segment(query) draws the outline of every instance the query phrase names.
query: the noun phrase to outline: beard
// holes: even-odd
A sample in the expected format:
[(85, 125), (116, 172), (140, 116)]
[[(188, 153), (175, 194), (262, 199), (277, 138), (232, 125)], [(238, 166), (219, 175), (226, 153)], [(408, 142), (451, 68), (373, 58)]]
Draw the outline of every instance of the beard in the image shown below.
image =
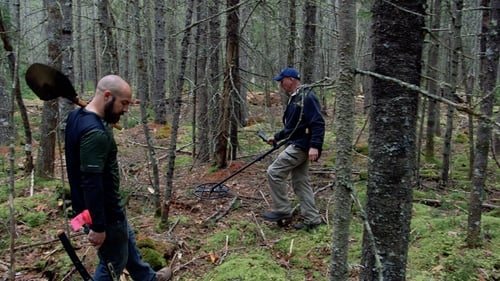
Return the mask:
[(114, 95), (111, 100), (105, 104), (104, 111), (104, 118), (103, 118), (107, 123), (111, 124), (115, 124), (119, 122), (121, 115), (122, 114), (115, 113), (113, 112), (113, 108), (115, 100), (115, 99)]

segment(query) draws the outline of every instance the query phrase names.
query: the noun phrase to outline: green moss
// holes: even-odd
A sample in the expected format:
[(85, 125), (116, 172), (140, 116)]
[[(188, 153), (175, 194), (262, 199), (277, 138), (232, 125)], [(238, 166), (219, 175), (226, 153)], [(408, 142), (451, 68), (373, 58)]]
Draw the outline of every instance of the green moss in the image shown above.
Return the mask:
[(233, 254), (227, 257), (226, 261), (212, 271), (203, 276), (201, 280), (222, 281), (250, 281), (255, 280), (278, 281), (287, 281), (285, 269), (275, 262), (272, 256), (264, 252), (257, 252), (250, 254)]
[(136, 244), (138, 248), (142, 249), (146, 248), (153, 249), (155, 248), (155, 243), (152, 239), (148, 238), (144, 238), (144, 239), (137, 240), (137, 242)]
[[(46, 195), (40, 193), (35, 195), (31, 197), (20, 197), (14, 199), (14, 205), (16, 217), (16, 221), (19, 221), (25, 223), (30, 227), (36, 227), (42, 225), (47, 222), (48, 218), (47, 213), (40, 211), (36, 211), (36, 208), (44, 207), (47, 203), (45, 202), (54, 202), (52, 201), (47, 201)], [(8, 221), (10, 216), (10, 210), (6, 201), (0, 205), (0, 221)]]
[(164, 258), (163, 258), (162, 254), (152, 248), (147, 247), (145, 248), (141, 248), (140, 250), (142, 254), (143, 258), (144, 261), (150, 264), (151, 267), (156, 271), (160, 270), (161, 268), (165, 267), (166, 263)]
[(487, 216), (484, 216), (482, 221), (485, 246), (481, 249), (468, 249), (464, 247), (467, 219), (466, 215), (458, 216), (451, 216), (446, 212), (437, 215), (429, 216), (430, 212), (436, 209), (426, 206), (414, 205), (415, 214), (412, 223), (412, 230), (408, 261), (408, 280), (479, 280), (478, 275), (481, 271), (490, 276), (495, 276), (494, 268), (498, 266), (498, 260), (500, 260), (500, 237), (495, 229), (500, 229), (500, 219)]
[(454, 137), (454, 142), (463, 144), (467, 144), (469, 141), (469, 139), (468, 134), (459, 131)]
[(31, 213), (26, 213), (22, 218), (23, 222), (24, 220), (28, 226), (33, 228), (34, 227), (40, 226), (46, 223), (48, 219), (48, 217), (46, 213), (40, 212), (29, 212)]
[(357, 144), (354, 148), (355, 151), (361, 154), (366, 156), (367, 154), (368, 156), (368, 144), (367, 144), (359, 143), (361, 144)]

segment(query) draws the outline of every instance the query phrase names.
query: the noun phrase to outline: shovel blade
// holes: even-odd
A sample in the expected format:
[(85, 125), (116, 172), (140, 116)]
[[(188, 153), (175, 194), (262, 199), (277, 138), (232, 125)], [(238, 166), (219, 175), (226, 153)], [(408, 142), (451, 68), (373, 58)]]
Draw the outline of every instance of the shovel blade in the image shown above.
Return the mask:
[(35, 63), (29, 67), (25, 75), (26, 83), (31, 89), (40, 99), (45, 101), (52, 100), (59, 97), (64, 97), (74, 101), (78, 100), (76, 92), (70, 80), (62, 73), (56, 69), (45, 64)]

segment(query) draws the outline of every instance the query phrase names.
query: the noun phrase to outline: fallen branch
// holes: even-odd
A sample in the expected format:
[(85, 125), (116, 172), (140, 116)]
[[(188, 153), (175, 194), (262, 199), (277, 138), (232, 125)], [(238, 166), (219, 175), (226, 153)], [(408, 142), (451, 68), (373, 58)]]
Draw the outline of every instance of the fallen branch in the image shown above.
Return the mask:
[(442, 205), (442, 201), (438, 199), (414, 199), (413, 202), (415, 202), (423, 204), (429, 206), (436, 207), (440, 207)]
[[(51, 244), (59, 241), (59, 239), (57, 238), (53, 238), (55, 239), (44, 241), (42, 241), (30, 244), (22, 245), (18, 246), (14, 248), (15, 251), (24, 250), (24, 249), (31, 248), (44, 245)], [(75, 233), (77, 234), (72, 235), (72, 237), (76, 237), (78, 236), (85, 235), (85, 233), (81, 232)]]
[(487, 210), (499, 209), (500, 207), (500, 206), (487, 203), (483, 203), (482, 206), (482, 208), (489, 209)]
[(222, 264), (227, 256), (228, 252), (229, 239), (228, 235), (226, 235), (225, 248), (223, 255), (221, 257), (218, 262), (219, 265)]
[(267, 240), (265, 236), (264, 232), (262, 228), (258, 222), (258, 221), (254, 212), (252, 210), (251, 213), (254, 219), (255, 223), (257, 226), (259, 230), (259, 232), (261, 236), (265, 243), (266, 241), (267, 243)]
[(189, 261), (185, 263), (180, 265), (172, 270), (173, 274), (174, 273), (186, 267), (192, 263), (200, 259), (203, 259), (211, 255), (209, 254), (204, 254), (193, 258)]
[(236, 202), (238, 198), (238, 196), (234, 196), (227, 208), (221, 211), (220, 210), (216, 211), (213, 215), (208, 218), (207, 221), (214, 220), (212, 221), (217, 221), (221, 219), (223, 217), (228, 214), (231, 209)]
[[(443, 202), (441, 201), (443, 200), (435, 199), (415, 199), (412, 201), (418, 203), (433, 207), (441, 207)], [(492, 204), (486, 203), (484, 203), (480, 206), (484, 209), (490, 210), (499, 209), (500, 207), (500, 206)]]

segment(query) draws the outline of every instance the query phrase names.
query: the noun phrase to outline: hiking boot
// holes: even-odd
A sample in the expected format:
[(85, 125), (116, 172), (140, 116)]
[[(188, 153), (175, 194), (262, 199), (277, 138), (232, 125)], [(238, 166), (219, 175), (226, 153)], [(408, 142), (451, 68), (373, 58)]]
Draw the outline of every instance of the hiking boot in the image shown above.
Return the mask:
[(166, 281), (171, 280), (173, 273), (172, 275), (172, 270), (168, 267), (164, 267), (156, 273), (157, 275), (157, 281)]
[(313, 223), (298, 223), (294, 225), (294, 227), (296, 230), (300, 230), (303, 229), (307, 231), (309, 231), (315, 229), (321, 225), (323, 224), (322, 220), (321, 222)]
[(262, 216), (264, 220), (275, 222), (281, 221), (284, 220), (288, 220), (292, 218), (292, 214), (288, 213), (282, 213), (271, 211), (265, 211)]

